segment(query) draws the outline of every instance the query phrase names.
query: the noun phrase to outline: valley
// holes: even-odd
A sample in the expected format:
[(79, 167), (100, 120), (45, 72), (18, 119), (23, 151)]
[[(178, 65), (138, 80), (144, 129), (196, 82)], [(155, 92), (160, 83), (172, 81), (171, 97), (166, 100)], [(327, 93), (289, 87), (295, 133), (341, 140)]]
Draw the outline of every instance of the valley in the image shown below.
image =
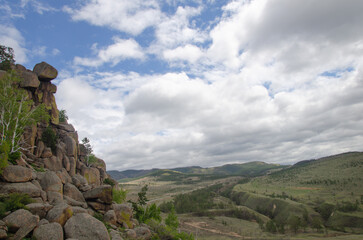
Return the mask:
[(316, 160), (300, 162), (292, 166), (282, 168), (276, 171), (263, 172), (262, 176), (258, 170), (255, 175), (251, 174), (253, 167), (249, 169), (250, 174), (234, 174), (185, 173), (174, 170), (159, 170), (129, 181), (123, 180), (121, 186), (128, 191), (128, 199), (136, 200), (138, 191), (145, 185), (149, 185), (148, 198), (150, 203), (155, 203), (161, 208), (163, 215), (167, 215), (171, 205), (174, 205), (180, 223), (179, 230), (192, 233), (196, 239), (339, 239), (363, 239), (363, 188), (363, 153), (353, 152), (328, 157)]

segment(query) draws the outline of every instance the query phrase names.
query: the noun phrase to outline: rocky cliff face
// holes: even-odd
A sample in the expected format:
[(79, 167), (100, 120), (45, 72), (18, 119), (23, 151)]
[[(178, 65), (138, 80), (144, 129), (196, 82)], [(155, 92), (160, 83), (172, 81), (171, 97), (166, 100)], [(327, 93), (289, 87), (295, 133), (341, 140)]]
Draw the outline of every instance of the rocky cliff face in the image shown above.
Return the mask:
[[(51, 117), (49, 122), (41, 122), (28, 127), (23, 136), (31, 150), (23, 152), (16, 165), (9, 163), (0, 177), (0, 196), (4, 198), (15, 193), (28, 194), (34, 202), (27, 205), (25, 209), (20, 209), (12, 212), (8, 211), (0, 222), (0, 239), (22, 239), (26, 237), (37, 239), (76, 239), (80, 240), (87, 239), (122, 239), (122, 234), (128, 238), (147, 239), (151, 237), (150, 231), (145, 226), (141, 227), (132, 217), (132, 209), (127, 204), (118, 204), (112, 201), (113, 188), (117, 190), (117, 184), (111, 177), (107, 175), (105, 162), (99, 159), (88, 167), (85, 163), (86, 154), (83, 145), (78, 143), (78, 135), (73, 126), (65, 122), (59, 122), (59, 114), (54, 95), (58, 88), (50, 82), (57, 77), (57, 70), (49, 64), (43, 62), (36, 65), (32, 71), (20, 65), (12, 66), (21, 78), (20, 87), (26, 89), (29, 96), (33, 101), (34, 105), (44, 104)], [(50, 130), (58, 137), (54, 149), (41, 140), (43, 133)], [(104, 184), (106, 178), (108, 183), (113, 182), (115, 186)], [(129, 229), (121, 233), (118, 227)], [(95, 215), (103, 219), (103, 223), (96, 219)], [(0, 81), (5, 72), (0, 71)]]

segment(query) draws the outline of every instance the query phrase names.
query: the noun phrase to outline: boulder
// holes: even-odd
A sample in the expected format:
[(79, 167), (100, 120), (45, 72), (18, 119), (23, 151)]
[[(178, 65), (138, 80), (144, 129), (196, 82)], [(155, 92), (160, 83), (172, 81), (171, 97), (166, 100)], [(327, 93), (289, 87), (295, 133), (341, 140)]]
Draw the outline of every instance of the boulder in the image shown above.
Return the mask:
[(40, 84), (40, 82), (37, 75), (34, 73), (30, 71), (22, 71), (20, 75), (21, 79), (20, 83), (20, 87), (25, 88), (38, 88)]
[(52, 171), (61, 171), (63, 167), (62, 160), (56, 157), (56, 156), (52, 156), (49, 158), (45, 158), (44, 161), (44, 167)]
[(136, 234), (138, 239), (142, 239), (146, 240), (151, 239), (152, 235), (150, 230), (148, 228), (144, 227), (138, 227), (133, 230), (137, 233)]
[(67, 196), (63, 196), (64, 201), (71, 206), (75, 206), (80, 207), (87, 208), (87, 203), (85, 202), (81, 202), (73, 199)]
[(117, 224), (117, 220), (116, 215), (114, 210), (111, 210), (107, 211), (104, 215), (104, 221), (113, 225), (116, 225)]
[(38, 141), (37, 147), (35, 153), (36, 157), (38, 157), (38, 158), (42, 155), (45, 148), (45, 144), (41, 141)]
[(14, 165), (8, 165), (3, 171), (3, 172), (2, 176), (5, 181), (13, 183), (23, 182), (27, 182), (32, 180), (32, 171), (31, 169), (20, 166)]
[(68, 172), (70, 172), (71, 168), (71, 166), (69, 158), (67, 156), (63, 156), (62, 160), (63, 166), (66, 170)]
[(41, 62), (41, 63), (36, 64), (33, 69), (33, 72), (36, 73), (40, 81), (50, 81), (56, 78), (58, 74), (58, 71), (52, 66), (45, 62)]
[(75, 215), (79, 213), (88, 213), (87, 209), (86, 209), (82, 207), (72, 206), (72, 210), (74, 215)]
[(49, 222), (56, 222), (63, 226), (67, 221), (68, 219), (72, 217), (73, 213), (72, 209), (69, 205), (64, 203), (60, 203), (52, 208), (52, 209), (48, 211), (46, 218)]
[(68, 171), (70, 176), (74, 176), (76, 173), (76, 161), (74, 157), (69, 157), (70, 169), (69, 171), (67, 170)]
[(129, 228), (133, 228), (132, 218), (133, 214), (133, 211), (131, 207), (126, 204), (113, 204), (112, 207), (115, 213), (117, 221), (119, 224), (123, 224), (127, 226)]
[(78, 189), (75, 185), (68, 183), (67, 182), (64, 186), (64, 195), (69, 197), (77, 201), (81, 202), (85, 202), (85, 199), (83, 195)]
[(63, 123), (59, 123), (61, 124), (57, 125), (57, 129), (58, 128), (67, 132), (75, 132), (75, 129), (72, 124)]
[(97, 200), (107, 204), (112, 204), (112, 186), (108, 185), (103, 185), (98, 187), (97, 187), (88, 191), (83, 193), (84, 198), (88, 200), (89, 199), (97, 199)]
[(64, 226), (64, 229), (66, 238), (74, 238), (80, 240), (98, 239), (99, 240), (110, 240), (108, 232), (106, 228), (103, 223), (90, 215), (85, 213), (80, 213), (70, 218)]
[(63, 184), (70, 183), (72, 183), (72, 179), (68, 173), (65, 168), (61, 168), (63, 169), (61, 171), (57, 171), (56, 173), (57, 175), (61, 180)]
[(42, 219), (44, 218), (49, 210), (53, 208), (53, 206), (47, 203), (32, 203), (25, 206), (27, 207), (27, 208), (32, 214), (37, 215)]
[(66, 152), (67, 156), (72, 157), (76, 157), (77, 155), (77, 146), (76, 142), (72, 137), (68, 136), (67, 135), (64, 139), (64, 143), (66, 144)]
[(81, 170), (81, 175), (87, 180), (88, 184), (92, 185), (93, 186), (99, 186), (100, 184), (100, 173), (97, 168), (95, 168), (83, 166)]
[(4, 222), (0, 220), (0, 239), (6, 239), (7, 237), (7, 233), (8, 229), (5, 223), (6, 222)]
[(136, 232), (132, 229), (127, 229), (126, 231), (126, 235), (128, 239), (136, 239), (137, 237), (137, 236)]
[(93, 209), (99, 212), (104, 213), (110, 210), (111, 209), (111, 205), (100, 202), (94, 201), (87, 201), (87, 204)]
[(33, 233), (33, 238), (37, 240), (63, 240), (64, 237), (63, 230), (62, 226), (59, 223), (55, 222), (53, 223), (45, 224), (40, 226), (36, 228), (35, 229)]
[(11, 238), (13, 239), (17, 239), (21, 240), (22, 239), (36, 227), (39, 221), (39, 216), (35, 216), (33, 215), (28, 211), (23, 209), (19, 209), (6, 217), (3, 220), (7, 226), (9, 231), (11, 232), (15, 232), (15, 235)]
[(63, 203), (63, 194), (62, 194), (58, 192), (48, 191), (47, 194), (47, 198), (49, 203), (53, 205), (57, 205), (58, 204)]
[(111, 229), (110, 232), (111, 240), (123, 240), (119, 232), (115, 230)]
[(36, 186), (30, 182), (26, 182), (24, 183), (0, 183), (0, 192), (5, 194), (16, 193), (25, 193), (29, 195), (29, 196), (33, 198), (42, 197), (43, 199), (44, 195), (44, 192)]
[(62, 194), (63, 192), (63, 186), (62, 182), (55, 172), (51, 171), (47, 171), (42, 178), (40, 182), (41, 185), (43, 190), (47, 192), (50, 191), (57, 192)]
[(46, 146), (41, 156), (43, 158), (48, 158), (52, 157), (52, 152), (51, 148), (47, 147)]

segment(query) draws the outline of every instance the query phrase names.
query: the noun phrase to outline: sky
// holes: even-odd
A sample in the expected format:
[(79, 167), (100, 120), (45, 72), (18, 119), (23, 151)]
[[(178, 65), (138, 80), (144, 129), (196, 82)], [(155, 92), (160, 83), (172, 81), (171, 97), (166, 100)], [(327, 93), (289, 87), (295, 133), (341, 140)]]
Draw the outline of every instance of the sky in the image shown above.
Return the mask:
[(167, 168), (190, 166), (212, 167), (230, 163), (261, 161), (270, 163), (291, 164), (301, 160), (312, 159), (349, 151), (363, 151), (363, 1), (351, 0), (171, 0), (77, 0), (71, 1), (47, 0), (0, 0), (0, 44), (14, 48), (16, 62), (32, 70), (36, 63), (46, 61), (57, 69), (60, 75), (52, 82), (57, 85), (56, 101), (59, 109), (65, 109), (80, 138), (89, 137), (95, 154), (106, 162), (108, 170)]

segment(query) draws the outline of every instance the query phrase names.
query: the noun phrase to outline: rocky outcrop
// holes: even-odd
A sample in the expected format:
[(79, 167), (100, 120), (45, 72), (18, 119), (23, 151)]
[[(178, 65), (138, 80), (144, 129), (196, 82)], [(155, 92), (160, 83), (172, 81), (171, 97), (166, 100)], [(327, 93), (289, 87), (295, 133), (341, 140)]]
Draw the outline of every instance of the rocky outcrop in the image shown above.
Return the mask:
[[(106, 163), (101, 159), (97, 158), (90, 165), (86, 164), (86, 155), (83, 145), (78, 143), (78, 134), (72, 125), (65, 122), (59, 123), (58, 111), (54, 95), (58, 88), (50, 82), (57, 76), (57, 70), (49, 64), (43, 62), (36, 65), (32, 72), (19, 64), (12, 67), (20, 77), (19, 87), (27, 91), (29, 98), (33, 100), (33, 108), (43, 103), (51, 118), (49, 122), (39, 122), (27, 127), (23, 135), (24, 142), (29, 146), (29, 150), (22, 152), (21, 157), (16, 160), (17, 165), (10, 163), (3, 171), (0, 176), (0, 195), (27, 194), (33, 202), (26, 205), (25, 209), (6, 212), (6, 216), (0, 220), (0, 239), (16, 239), (31, 238), (40, 240), (45, 239), (61, 240), (66, 239), (106, 239), (118, 240), (124, 237), (139, 239), (148, 239), (150, 230), (146, 228), (137, 228), (138, 224), (134, 221), (132, 208), (127, 204), (116, 204), (113, 200), (113, 188), (118, 189), (117, 182), (109, 177), (106, 172)], [(52, 145), (43, 138), (43, 134), (49, 127), (56, 136), (56, 145)], [(104, 181), (107, 177), (116, 186), (104, 185)], [(7, 74), (3, 71), (0, 71), (0, 79)], [(108, 233), (105, 224), (113, 229)], [(120, 230), (123, 226), (129, 232)], [(99, 221), (102, 217), (103, 222)]]

